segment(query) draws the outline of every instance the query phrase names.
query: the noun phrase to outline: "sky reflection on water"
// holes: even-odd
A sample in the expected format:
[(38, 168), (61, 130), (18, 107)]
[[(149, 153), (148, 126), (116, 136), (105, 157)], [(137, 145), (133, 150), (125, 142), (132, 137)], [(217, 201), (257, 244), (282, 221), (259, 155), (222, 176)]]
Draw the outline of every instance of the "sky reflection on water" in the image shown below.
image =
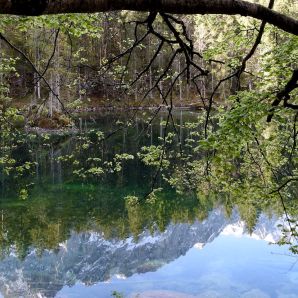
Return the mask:
[(253, 238), (248, 235), (227, 235), (223, 233), (212, 242), (202, 248), (197, 244), (185, 254), (181, 256), (174, 261), (161, 267), (154, 272), (148, 272), (134, 275), (128, 278), (120, 275), (115, 276), (106, 282), (87, 287), (81, 284), (77, 284), (72, 287), (65, 287), (58, 293), (56, 297), (111, 297), (111, 293), (115, 290), (127, 297), (185, 297), (230, 297), (287, 297), (291, 298), (298, 297), (298, 272), (297, 257), (290, 256), (286, 247), (282, 247), (275, 245), (268, 245), (267, 241)]

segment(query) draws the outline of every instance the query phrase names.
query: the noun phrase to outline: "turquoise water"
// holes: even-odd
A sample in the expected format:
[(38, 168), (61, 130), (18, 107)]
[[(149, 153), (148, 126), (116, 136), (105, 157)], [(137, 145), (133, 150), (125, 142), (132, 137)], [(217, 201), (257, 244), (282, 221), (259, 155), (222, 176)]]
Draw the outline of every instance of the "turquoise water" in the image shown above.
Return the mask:
[[(34, 161), (34, 171), (15, 179), (1, 175), (0, 232), (0, 246), (2, 258), (0, 262), (0, 291), (4, 297), (198, 297), (298, 297), (298, 258), (290, 253), (287, 246), (268, 245), (281, 237), (281, 231), (277, 225), (285, 221), (279, 206), (257, 206), (257, 217), (253, 232), (249, 233), (242, 214), (237, 213), (238, 205), (233, 206), (218, 199), (203, 201), (192, 192), (178, 193), (158, 176), (155, 187), (163, 188), (150, 203), (142, 200), (137, 204), (128, 204), (126, 196), (137, 196), (141, 198), (150, 191), (156, 170), (145, 165), (136, 157), (141, 147), (157, 144), (164, 135), (166, 114), (160, 114), (149, 127), (144, 121), (145, 116), (137, 118), (126, 114), (115, 115), (108, 113), (99, 115), (87, 115), (77, 120), (83, 136), (98, 128), (109, 134), (119, 127), (119, 119), (124, 122), (133, 117), (132, 125), (118, 131), (109, 138), (102, 147), (93, 141), (86, 150), (78, 150), (87, 142), (76, 134), (36, 138), (15, 148), (13, 154), (17, 161)], [(118, 171), (108, 173), (103, 177), (75, 176), (73, 165), (58, 158), (63, 155), (74, 155), (79, 164), (87, 166), (86, 160), (90, 157), (110, 161), (114, 155), (123, 153), (134, 155), (134, 159), (124, 160)], [(178, 110), (174, 115), (178, 124), (195, 121), (198, 114)], [(174, 139), (174, 146), (180, 142), (184, 145), (190, 129), (177, 127), (180, 131), (180, 140)], [(27, 195), (19, 197), (19, 189), (28, 189)], [(88, 140), (94, 138), (94, 131)]]

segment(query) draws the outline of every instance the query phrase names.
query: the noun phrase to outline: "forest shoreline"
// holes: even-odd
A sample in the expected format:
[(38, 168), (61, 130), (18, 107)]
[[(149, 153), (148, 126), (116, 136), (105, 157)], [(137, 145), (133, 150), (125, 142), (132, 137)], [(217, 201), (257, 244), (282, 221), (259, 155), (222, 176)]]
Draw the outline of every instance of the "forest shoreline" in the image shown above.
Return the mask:
[[(69, 110), (68, 108), (67, 113), (70, 114), (74, 118), (71, 120), (83, 118), (85, 113), (89, 114), (96, 113), (101, 114), (99, 113), (114, 112), (121, 112), (123, 113), (131, 111), (149, 111), (156, 112), (154, 111), (167, 112), (171, 111), (173, 112), (178, 111), (182, 111), (197, 112), (202, 111), (207, 108), (203, 106), (192, 106), (188, 105), (182, 106), (175, 106), (169, 107), (171, 106), (160, 105), (162, 106), (155, 106), (133, 107), (119, 107), (115, 106), (111, 107), (88, 107), (77, 109)], [(65, 126), (57, 128), (36, 126), (31, 126), (27, 124), (25, 125), (24, 130), (29, 133), (46, 134), (58, 135), (73, 134), (79, 133), (81, 131), (79, 127), (73, 122), (73, 126)], [(48, 119), (45, 117), (41, 119)]]
[(206, 109), (208, 107), (204, 107), (204, 105), (192, 104), (180, 106), (175, 105), (169, 106), (165, 105), (143, 106), (90, 106), (81, 108), (73, 109), (66, 109), (71, 113), (92, 112), (113, 111), (119, 111), (146, 110), (162, 110), (167, 111), (171, 109), (174, 110), (184, 110), (188, 111), (195, 110), (197, 111)]

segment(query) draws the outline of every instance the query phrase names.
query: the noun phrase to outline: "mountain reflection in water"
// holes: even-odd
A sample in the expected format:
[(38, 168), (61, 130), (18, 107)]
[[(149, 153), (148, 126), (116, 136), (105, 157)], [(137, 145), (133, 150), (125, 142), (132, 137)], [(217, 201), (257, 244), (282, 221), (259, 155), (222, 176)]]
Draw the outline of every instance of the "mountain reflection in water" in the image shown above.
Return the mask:
[[(178, 292), (182, 293), (199, 297), (254, 297), (296, 297), (298, 284), (298, 267), (290, 268), (296, 260), (286, 255), (286, 250), (277, 246), (269, 247), (267, 241), (278, 239), (279, 233), (276, 227), (277, 221), (261, 215), (253, 235), (245, 234), (244, 225), (235, 212), (228, 221), (220, 208), (211, 211), (207, 219), (201, 222), (196, 221), (192, 224), (186, 223), (170, 223), (164, 232), (151, 232), (145, 229), (137, 239), (131, 237), (124, 239), (114, 238), (106, 239), (104, 233), (98, 231), (72, 232), (67, 240), (59, 245), (55, 251), (44, 251), (41, 255), (33, 248), (24, 259), (20, 260), (13, 251), (0, 264), (0, 288), (3, 295), (10, 297), (111, 297), (111, 293), (116, 290), (126, 295), (144, 293), (143, 297), (179, 297)], [(173, 292), (159, 292), (163, 290)]]
[[(113, 297), (155, 297), (291, 297), (298, 297), (298, 266), (295, 266), (296, 258), (290, 255), (286, 246), (267, 245), (280, 239), (281, 232), (277, 225), (283, 222), (283, 210), (279, 202), (271, 202), (270, 206), (240, 201), (230, 202), (217, 198), (202, 200), (191, 193), (179, 194), (159, 180), (157, 185), (164, 188), (150, 201), (142, 201), (137, 204), (129, 204), (125, 197), (131, 195), (141, 196), (148, 192), (154, 171), (135, 159), (126, 162), (120, 172), (102, 180), (88, 181), (73, 178), (71, 169), (58, 160), (62, 153), (70, 154), (79, 140), (72, 136), (52, 140), (48, 145), (34, 152), (37, 164), (35, 177), (24, 177), (24, 184), (34, 183), (28, 198), (20, 199), (14, 192), (14, 183), (8, 180), (3, 182), (0, 207), (0, 240), (2, 259), (0, 263), (0, 291), (4, 297)], [(152, 126), (150, 135), (136, 141), (132, 136), (139, 135), (144, 125), (141, 121), (135, 129), (110, 140), (109, 149), (101, 155), (122, 152), (136, 154), (142, 146), (156, 143), (163, 134), (162, 118)], [(103, 129), (111, 123), (109, 116), (86, 122), (85, 126), (99, 126)], [(31, 154), (30, 144), (19, 149), (15, 154), (24, 159)], [(196, 114), (178, 114), (181, 123), (195, 118)], [(186, 138), (188, 132), (185, 128), (180, 134)], [(83, 160), (89, 156), (79, 156)]]

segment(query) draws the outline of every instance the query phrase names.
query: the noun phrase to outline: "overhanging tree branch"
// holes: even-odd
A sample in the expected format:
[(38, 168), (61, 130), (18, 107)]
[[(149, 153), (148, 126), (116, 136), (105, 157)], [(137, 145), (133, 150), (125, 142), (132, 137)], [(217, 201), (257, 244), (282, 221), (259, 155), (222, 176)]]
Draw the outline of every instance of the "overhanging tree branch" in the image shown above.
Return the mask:
[[(241, 67), (239, 69), (237, 75), (237, 89), (240, 90), (240, 83), (241, 85), (240, 79), (242, 74), (245, 70), (246, 69), (246, 65), (249, 60), (255, 53), (258, 47), (261, 42), (263, 34), (264, 34), (266, 23), (266, 21), (262, 21), (261, 25), (258, 31), (258, 34), (253, 46), (249, 52), (244, 58), (242, 61)], [(270, 0), (269, 7), (269, 9), (273, 9), (274, 4), (275, 0)]]
[(291, 98), (290, 93), (297, 88), (298, 88), (298, 69), (295, 69), (292, 74), (292, 76), (284, 88), (279, 92), (278, 93), (275, 100), (273, 101), (272, 105), (272, 109), (271, 109), (267, 118), (267, 122), (271, 122), (272, 119), (274, 114), (274, 109), (279, 106), (279, 105), (283, 100), (284, 104), (284, 107), (290, 108), (296, 110), (298, 110), (298, 105), (293, 104), (288, 102)]
[(252, 17), (266, 22), (294, 35), (298, 35), (298, 21), (288, 16), (272, 10), (262, 5), (241, 0), (194, 0), (190, 1), (172, 0), (113, 0), (63, 0), (59, 1), (53, 0), (0, 0), (0, 14), (29, 15), (55, 14), (62, 13), (86, 13), (103, 12), (119, 10), (144, 11), (154, 11), (163, 13), (184, 14), (214, 14), (239, 15)]

